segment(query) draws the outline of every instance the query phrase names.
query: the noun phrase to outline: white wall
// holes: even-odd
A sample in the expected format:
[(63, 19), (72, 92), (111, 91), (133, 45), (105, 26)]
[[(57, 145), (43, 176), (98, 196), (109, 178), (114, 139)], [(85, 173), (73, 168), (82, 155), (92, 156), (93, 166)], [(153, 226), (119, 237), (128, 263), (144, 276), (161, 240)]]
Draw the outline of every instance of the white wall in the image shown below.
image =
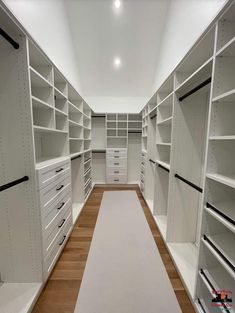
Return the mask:
[(63, 0), (5, 0), (3, 1), (13, 14), (37, 43), (45, 52), (74, 87), (82, 94), (81, 86), (81, 82), (79, 78), (79, 73), (77, 64), (77, 60), (75, 56), (75, 51), (68, 22)]
[(156, 69), (156, 75), (153, 87), (153, 93), (157, 90), (164, 81), (174, 69), (181, 60), (217, 14), (228, 0), (171, 0), (171, 3), (169, 7), (167, 18), (167, 22), (165, 26), (163, 40), (162, 38), (161, 48)]
[(89, 104), (95, 112), (100, 113), (132, 113), (139, 113), (147, 102), (148, 101), (148, 97), (85, 97), (85, 99)]

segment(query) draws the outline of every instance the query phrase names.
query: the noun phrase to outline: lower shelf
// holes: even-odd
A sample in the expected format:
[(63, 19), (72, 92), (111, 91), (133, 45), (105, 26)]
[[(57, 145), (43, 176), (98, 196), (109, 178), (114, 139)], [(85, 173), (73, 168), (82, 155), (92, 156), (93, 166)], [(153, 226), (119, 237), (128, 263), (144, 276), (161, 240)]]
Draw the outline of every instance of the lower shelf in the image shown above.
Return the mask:
[(72, 206), (72, 211), (73, 221), (73, 225), (75, 224), (81, 211), (84, 204), (85, 203), (73, 203)]
[(198, 249), (193, 243), (167, 243), (167, 246), (174, 262), (177, 268), (179, 273), (182, 278), (187, 289), (192, 298), (194, 297), (195, 286), (197, 271)]
[(40, 292), (42, 287), (42, 283), (4, 283), (0, 288), (0, 313), (10, 313), (14, 312), (21, 313), (26, 313), (30, 312)]

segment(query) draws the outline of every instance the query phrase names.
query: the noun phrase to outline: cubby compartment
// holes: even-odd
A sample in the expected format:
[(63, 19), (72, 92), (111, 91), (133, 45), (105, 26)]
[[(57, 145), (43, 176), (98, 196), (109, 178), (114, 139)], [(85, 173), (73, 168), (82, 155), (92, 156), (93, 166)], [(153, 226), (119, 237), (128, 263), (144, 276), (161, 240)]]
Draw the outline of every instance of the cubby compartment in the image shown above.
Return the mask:
[(64, 133), (52, 133), (44, 131), (42, 131), (39, 129), (35, 129), (34, 132), (35, 150), (36, 162), (38, 163), (51, 159), (62, 156), (64, 156), (68, 155), (68, 135)]
[(147, 135), (144, 135), (143, 133), (142, 138), (142, 150), (147, 151)]
[(116, 114), (107, 114), (107, 121), (116, 121), (117, 117)]
[(90, 118), (91, 118), (91, 110), (89, 106), (84, 102), (83, 103), (83, 112), (85, 115), (86, 116)]
[(92, 139), (92, 148), (95, 149), (105, 149), (106, 147), (106, 118), (103, 114), (102, 116), (93, 116), (92, 119), (91, 135)]
[(142, 126), (142, 122), (140, 121), (129, 121), (128, 124), (128, 129), (131, 130), (136, 130), (134, 129), (138, 130), (141, 130)]
[(119, 122), (118, 120), (117, 127), (120, 129), (127, 129), (127, 122)]
[(50, 86), (45, 84), (45, 85), (35, 82), (35, 80), (32, 80), (31, 83), (31, 92), (32, 96), (36, 98), (40, 101), (44, 102), (49, 105), (54, 106), (53, 92), (53, 88)]
[(68, 95), (68, 86), (66, 81), (55, 67), (54, 68), (54, 87), (60, 92), (57, 92), (57, 96), (59, 99), (60, 95), (61, 93), (62, 95), (60, 96), (64, 96), (66, 99)]
[(234, 247), (235, 237), (235, 233), (233, 232), (227, 227), (208, 212), (206, 210), (204, 214), (205, 214), (203, 224), (203, 236), (202, 240), (205, 247), (207, 247), (224, 269), (232, 278), (235, 282), (235, 251)]
[(141, 114), (128, 114), (128, 121), (130, 122), (131, 121), (135, 122), (136, 121), (142, 122), (142, 118)]
[(72, 125), (70, 123), (69, 130), (69, 137), (72, 138), (76, 138), (83, 139), (83, 128), (78, 126)]
[(84, 132), (84, 139), (86, 139), (87, 141), (87, 139), (91, 140), (91, 130), (90, 129), (86, 129), (85, 127)]
[(74, 109), (76, 109), (82, 113), (83, 113), (83, 100), (79, 94), (74, 90), (74, 88), (69, 85), (68, 86), (68, 98), (70, 105), (74, 107)]
[(38, 126), (54, 129), (52, 128), (55, 128), (55, 120), (54, 111), (52, 107), (45, 105), (35, 99), (32, 99), (32, 103), (33, 119), (33, 125)]
[(106, 181), (106, 154), (104, 149), (103, 151), (99, 152), (93, 151), (92, 154), (92, 168), (93, 166), (92, 175), (92, 180), (94, 184), (104, 184)]
[(171, 140), (172, 124), (170, 123), (165, 123), (163, 124), (159, 124), (156, 131), (156, 138), (157, 142), (155, 142), (159, 145), (162, 144), (166, 144), (170, 145), (171, 144)]
[(186, 56), (185, 60), (181, 63), (176, 72), (175, 77), (175, 87), (177, 88), (181, 85), (182, 85), (188, 80), (192, 78), (197, 75), (198, 71), (202, 70), (207, 64), (211, 62), (210, 59), (212, 58), (213, 54), (215, 34), (215, 27), (213, 27), (200, 41), (190, 54)]
[(157, 160), (160, 161), (161, 161), (162, 165), (163, 165), (168, 168), (170, 168), (170, 160), (171, 148), (170, 144), (169, 146), (165, 145), (158, 145), (157, 148)]
[(70, 154), (74, 154), (83, 152), (84, 149), (83, 140), (75, 139), (71, 139), (69, 140), (70, 150)]
[(205, 188), (206, 186), (206, 197), (205, 210), (215, 218), (222, 223), (231, 230), (235, 233), (235, 189), (231, 187), (225, 185), (212, 179), (207, 178)]
[(56, 124), (56, 128), (57, 130), (68, 131), (68, 123), (67, 116), (59, 112), (55, 111)]
[(218, 23), (217, 39), (216, 50), (218, 51), (224, 47), (226, 45), (228, 45), (234, 40), (235, 36), (235, 6), (233, 5), (232, 7), (223, 14)]
[(148, 106), (148, 112), (150, 113), (156, 108), (157, 104), (157, 94), (154, 94), (150, 100), (149, 99)]
[(127, 114), (117, 114), (117, 117), (118, 121), (127, 121)]
[(215, 180), (225, 184), (232, 187), (235, 187), (235, 164), (234, 160), (235, 154), (235, 140), (223, 140), (217, 139), (219, 140), (210, 140), (209, 144), (208, 155), (208, 165), (207, 176)]
[(91, 119), (85, 116), (83, 116), (83, 126), (88, 129), (91, 129)]
[(91, 148), (91, 141), (89, 140), (85, 140), (84, 143), (84, 148), (85, 152), (86, 150), (90, 150)]
[(116, 135), (116, 130), (115, 129), (113, 130), (109, 130), (108, 128), (107, 133), (107, 137), (116, 137), (117, 133)]
[(235, 111), (235, 93), (233, 98), (229, 97), (228, 98), (224, 98), (220, 101), (216, 101), (212, 103), (211, 115), (210, 136), (211, 138), (218, 139), (223, 139), (223, 137), (234, 137), (235, 139), (235, 125), (234, 121)]
[(157, 103), (159, 104), (168, 96), (173, 92), (174, 86), (174, 75), (171, 75), (162, 85), (158, 90), (157, 95)]
[(233, 92), (234, 94), (235, 88), (234, 72), (235, 70), (235, 41), (232, 43), (218, 54), (217, 54), (215, 62), (215, 74), (214, 78), (213, 95), (214, 98), (223, 96), (225, 94), (229, 92)]
[[(40, 80), (40, 76), (42, 77), (41, 81), (43, 81), (43, 79), (47, 81), (51, 84), (53, 83), (53, 69), (51, 64), (45, 55), (30, 41), (28, 41), (29, 57), (29, 64), (31, 68), (31, 71), (35, 73), (38, 77)], [(38, 73), (39, 75), (36, 74)]]
[(68, 113), (68, 103), (66, 99), (57, 99), (56, 97), (55, 102), (55, 107), (57, 110), (62, 112), (67, 115)]
[(173, 106), (173, 95), (171, 95), (157, 107), (157, 123), (169, 123), (171, 122)]
[(126, 148), (127, 146), (127, 138), (120, 138), (116, 137), (118, 138), (107, 138), (107, 147), (110, 148)]
[(116, 122), (107, 122), (107, 129), (116, 129)]
[(70, 120), (78, 124), (79, 125), (83, 126), (83, 117), (82, 113), (79, 112), (70, 105), (70, 104), (69, 102), (69, 107), (68, 116), (69, 120)]
[(127, 137), (127, 130), (117, 130), (117, 136), (120, 137)]

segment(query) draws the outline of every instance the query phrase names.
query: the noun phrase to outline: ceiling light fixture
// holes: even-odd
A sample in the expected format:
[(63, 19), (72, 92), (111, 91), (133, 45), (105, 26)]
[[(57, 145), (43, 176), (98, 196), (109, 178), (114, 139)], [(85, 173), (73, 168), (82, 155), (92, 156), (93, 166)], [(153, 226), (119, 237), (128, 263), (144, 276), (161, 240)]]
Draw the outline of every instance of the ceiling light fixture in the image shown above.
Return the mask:
[(121, 66), (121, 59), (118, 57), (117, 56), (114, 60), (114, 65), (117, 69), (118, 68)]
[(118, 10), (121, 6), (121, 1), (119, 0), (115, 0), (114, 3), (115, 6)]

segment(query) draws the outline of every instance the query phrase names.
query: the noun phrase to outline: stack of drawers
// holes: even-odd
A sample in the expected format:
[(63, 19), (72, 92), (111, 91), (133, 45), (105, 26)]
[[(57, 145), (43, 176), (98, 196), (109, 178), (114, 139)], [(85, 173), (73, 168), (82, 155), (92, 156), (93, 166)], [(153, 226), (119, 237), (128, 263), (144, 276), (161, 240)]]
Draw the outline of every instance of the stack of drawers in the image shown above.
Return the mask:
[(127, 148), (107, 148), (106, 151), (106, 177), (107, 183), (115, 184), (122, 183), (127, 183)]
[(47, 279), (57, 259), (61, 252), (71, 230), (72, 226), (72, 214), (71, 191), (71, 179), (70, 158), (61, 158), (60, 161), (52, 164), (37, 168), (38, 188), (39, 199), (41, 212), (42, 226), (43, 252), (43, 257), (44, 263), (43, 267), (44, 279)]

